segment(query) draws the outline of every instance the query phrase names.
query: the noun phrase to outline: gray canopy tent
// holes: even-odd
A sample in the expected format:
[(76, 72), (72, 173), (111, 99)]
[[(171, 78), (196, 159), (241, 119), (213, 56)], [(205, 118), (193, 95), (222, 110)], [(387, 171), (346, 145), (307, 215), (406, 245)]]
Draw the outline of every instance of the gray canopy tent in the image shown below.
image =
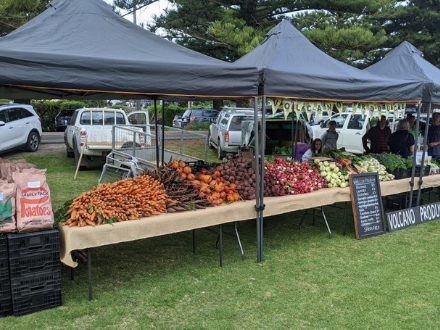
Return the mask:
[[(427, 115), (428, 120), (433, 103), (440, 103), (440, 70), (423, 58), (423, 53), (410, 43), (405, 41), (392, 50), (381, 60), (365, 69), (365, 71), (388, 77), (410, 80), (416, 80), (423, 83), (424, 89), (421, 101), (428, 104)], [(421, 190), (424, 161), (425, 154), (423, 152), (422, 157), (418, 194), (417, 195), (417, 205), (420, 205), (421, 195)], [(408, 205), (412, 206), (412, 198), (415, 170), (415, 161), (414, 161), (411, 180), (411, 191)], [(425, 129), (423, 146), (423, 150), (426, 150), (427, 135), (429, 129)], [(419, 121), (417, 121), (416, 128), (416, 137), (419, 132)], [(418, 118), (420, 118), (421, 104), (418, 108)], [(417, 138), (414, 154), (414, 160), (417, 150)], [(430, 121), (427, 120), (427, 128)]]
[[(140, 99), (150, 98), (154, 100), (155, 115), (157, 116), (157, 100), (227, 99), (254, 98), (258, 96), (258, 73), (255, 67), (239, 66), (206, 56), (164, 39), (130, 22), (114, 13), (109, 5), (101, 0), (55, 0), (48, 5), (45, 11), (13, 32), (0, 38), (0, 98), (15, 99), (115, 99), (121, 98)], [(156, 128), (156, 142), (158, 137)]]
[[(269, 31), (264, 41), (252, 51), (235, 62), (236, 65), (255, 66), (259, 69), (259, 95), (263, 97), (263, 107), (266, 97), (339, 101), (369, 101), (382, 102), (401, 101), (417, 103), (422, 99), (423, 87), (422, 82), (381, 77), (377, 75), (354, 68), (331, 57), (317, 48), (300, 32), (288, 21), (284, 20)], [(263, 230), (264, 190), (263, 181), (264, 169), (262, 164), (260, 170), (261, 175), (260, 192), (257, 196), (257, 209), (258, 261), (263, 261)], [(261, 148), (256, 144), (255, 148), (258, 158), (258, 150), (261, 149), (261, 159), (264, 159), (265, 127), (265, 120), (263, 115), (262, 120)]]
[(107, 99), (128, 98), (137, 99), (149, 97), (155, 99), (227, 98), (252, 97), (257, 95), (257, 73), (255, 68), (243, 66), (238, 67), (191, 50), (164, 39), (132, 23), (113, 12), (110, 5), (101, 0), (55, 0), (50, 3), (45, 11), (21, 27), (0, 39), (0, 98), (23, 99)]

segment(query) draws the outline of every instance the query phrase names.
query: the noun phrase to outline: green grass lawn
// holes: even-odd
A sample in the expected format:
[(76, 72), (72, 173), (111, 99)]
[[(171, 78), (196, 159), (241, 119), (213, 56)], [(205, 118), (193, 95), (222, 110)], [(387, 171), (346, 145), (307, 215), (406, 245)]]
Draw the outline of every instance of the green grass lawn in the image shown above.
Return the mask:
[[(319, 329), (440, 329), (438, 318), (440, 310), (440, 288), (437, 277), (440, 272), (438, 253), (440, 233), (440, 220), (362, 240), (355, 239), (351, 208), (347, 211), (350, 221), (344, 236), (344, 222), (341, 210), (330, 207), (325, 208), (333, 236), (330, 240), (325, 226), (320, 220), (313, 227), (311, 218), (307, 217), (301, 230), (299, 224), (303, 211), (264, 218), (264, 262), (256, 264), (256, 226), (254, 220), (239, 222), (238, 227), (246, 258), (242, 262), (236, 238), (224, 234), (223, 267), (219, 267), (219, 255), (215, 245), (217, 234), (206, 229), (196, 230), (196, 252), (192, 254), (192, 234), (188, 232), (91, 249), (92, 261), (93, 301), (88, 301), (87, 265), (82, 263), (74, 270), (75, 278), (71, 281), (69, 268), (62, 266), (62, 288), (63, 306), (21, 317), (0, 318), (0, 328), (9, 330), (22, 329), (140, 329)], [(96, 184), (101, 172), (100, 167), (79, 173), (77, 179), (73, 180), (75, 168), (73, 159), (66, 159), (64, 153), (58, 156), (30, 155), (25, 157), (40, 168), (47, 168), (54, 209)], [(431, 202), (440, 200), (438, 195), (432, 195)], [(232, 231), (233, 226), (226, 226), (226, 230)]]

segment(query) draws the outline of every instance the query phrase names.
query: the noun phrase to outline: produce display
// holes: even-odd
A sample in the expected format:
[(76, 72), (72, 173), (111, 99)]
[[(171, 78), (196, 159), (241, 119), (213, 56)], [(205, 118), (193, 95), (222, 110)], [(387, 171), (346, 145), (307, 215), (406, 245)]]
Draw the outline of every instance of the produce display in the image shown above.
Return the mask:
[(373, 172), (377, 172), (379, 176), (379, 180), (382, 181), (387, 181), (392, 180), (394, 179), (394, 175), (387, 172), (386, 167), (383, 165), (379, 163), (379, 161), (374, 158), (365, 158), (367, 159), (360, 160), (359, 163), (366, 171), (371, 173)]
[(162, 183), (146, 175), (143, 175), (136, 178), (130, 178), (107, 184), (103, 183), (91, 190), (83, 193), (78, 197), (74, 199), (69, 209), (64, 215), (69, 218), (63, 223), (65, 225), (82, 227), (88, 225), (92, 226), (121, 221), (132, 220), (142, 217), (148, 217), (152, 215), (157, 215), (166, 212), (167, 204), (173, 203), (166, 193)]
[(172, 213), (190, 210), (201, 209), (211, 206), (219, 205), (225, 201), (233, 202), (239, 200), (239, 196), (236, 190), (236, 185), (225, 180), (217, 169), (209, 168), (211, 169), (202, 168), (199, 172), (193, 173), (193, 169), (183, 161), (174, 160), (165, 165), (153, 170), (146, 170), (145, 173), (162, 182), (167, 193), (174, 201), (167, 206), (167, 211)]
[[(146, 169), (141, 176), (110, 183), (101, 184), (92, 190), (83, 193), (70, 204), (62, 222), (66, 225), (82, 227), (88, 225), (92, 226), (119, 221), (131, 220), (158, 214), (181, 212), (200, 209), (243, 200), (252, 200), (256, 198), (256, 178), (254, 166), (251, 161), (239, 156), (219, 164), (210, 164), (202, 162), (187, 162), (179, 160), (172, 160), (168, 163), (153, 170)], [(264, 159), (264, 197), (304, 194), (324, 188), (347, 188), (350, 174), (377, 172), (381, 181), (394, 180), (394, 175), (390, 173), (400, 168), (405, 170), (412, 165), (412, 158), (407, 160), (392, 154), (357, 156), (345, 153), (341, 150), (328, 150), (321, 154), (328, 158), (312, 158), (310, 162), (301, 162), (271, 157)]]
[(316, 167), (311, 167), (308, 163), (292, 162), (283, 159), (273, 158), (265, 162), (264, 175), (265, 185), (264, 196), (282, 196), (288, 194), (301, 194), (311, 192), (327, 186), (327, 182), (320, 174)]
[(336, 165), (336, 162), (321, 161), (317, 159), (313, 163), (319, 168), (321, 177), (325, 179), (328, 188), (339, 187), (343, 188), (347, 187), (348, 183), (349, 175), (347, 171), (340, 167)]

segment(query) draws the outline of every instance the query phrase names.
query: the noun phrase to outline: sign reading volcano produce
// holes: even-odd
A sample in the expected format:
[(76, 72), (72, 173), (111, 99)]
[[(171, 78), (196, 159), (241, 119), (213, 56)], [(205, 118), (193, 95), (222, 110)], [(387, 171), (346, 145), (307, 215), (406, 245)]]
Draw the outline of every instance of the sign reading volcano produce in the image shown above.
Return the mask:
[(387, 214), (388, 227), (390, 232), (406, 228), (412, 226), (440, 219), (440, 202), (435, 203), (413, 207), (413, 208), (404, 209), (388, 213)]
[(382, 234), (386, 232), (381, 195), (378, 172), (373, 173), (355, 174), (350, 175), (350, 187), (352, 204), (356, 235), (356, 238), (359, 239)]

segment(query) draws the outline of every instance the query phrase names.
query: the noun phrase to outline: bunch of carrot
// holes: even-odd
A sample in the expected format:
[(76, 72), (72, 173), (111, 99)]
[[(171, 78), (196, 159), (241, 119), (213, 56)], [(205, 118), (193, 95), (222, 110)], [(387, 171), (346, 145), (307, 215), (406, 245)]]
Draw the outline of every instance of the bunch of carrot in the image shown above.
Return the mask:
[(83, 193), (78, 197), (74, 199), (69, 209), (64, 215), (69, 218), (63, 223), (65, 225), (82, 227), (88, 225), (92, 226), (119, 221), (133, 220), (142, 217), (148, 217), (152, 215), (157, 215), (166, 212), (167, 204), (175, 202), (169, 198), (160, 182), (147, 175), (143, 175), (136, 178), (130, 178), (111, 183), (103, 183), (89, 191)]

